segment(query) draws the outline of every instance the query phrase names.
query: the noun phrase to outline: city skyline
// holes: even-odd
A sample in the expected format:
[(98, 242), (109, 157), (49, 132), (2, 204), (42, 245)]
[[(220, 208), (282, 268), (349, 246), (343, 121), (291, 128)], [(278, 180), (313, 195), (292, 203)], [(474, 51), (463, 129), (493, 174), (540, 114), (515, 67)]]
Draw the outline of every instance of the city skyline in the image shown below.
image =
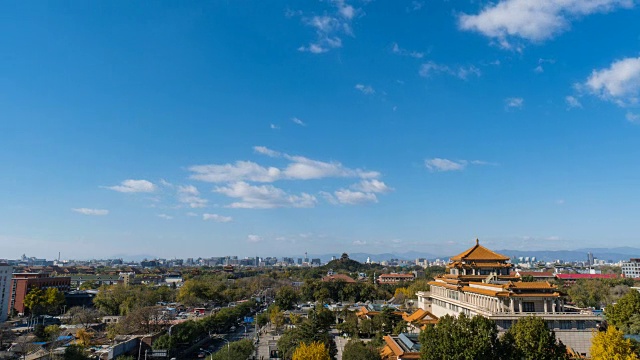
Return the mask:
[(633, 165), (640, 154), (640, 31), (638, 6), (631, 0), (568, 1), (544, 7), (542, 2), (523, 7), (523, 0), (501, 0), (493, 4), (440, 1), (375, 2), (338, 0), (297, 2), (277, 1), (249, 5), (230, 2), (132, 3), (97, 3), (7, 4), (2, 43), (0, 150), (2, 198), (0, 205), (1, 258), (16, 258), (24, 253), (53, 259), (60, 251), (72, 258), (143, 254), (167, 258), (193, 257), (194, 253), (239, 255), (359, 252), (377, 253), (413, 251), (455, 255), (477, 238), (494, 249), (569, 250), (590, 247), (637, 246), (640, 226), (634, 215), (640, 210), (639, 169)]

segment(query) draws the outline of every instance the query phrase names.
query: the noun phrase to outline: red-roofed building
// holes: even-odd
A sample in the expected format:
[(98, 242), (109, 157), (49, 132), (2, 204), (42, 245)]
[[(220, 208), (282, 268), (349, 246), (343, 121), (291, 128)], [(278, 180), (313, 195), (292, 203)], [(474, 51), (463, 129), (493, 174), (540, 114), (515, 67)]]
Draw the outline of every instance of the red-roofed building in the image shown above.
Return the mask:
[(573, 284), (578, 280), (583, 279), (616, 279), (621, 277), (616, 274), (556, 274), (556, 278), (563, 281), (565, 287), (571, 286)]
[(324, 277), (322, 279), (323, 282), (335, 282), (339, 281), (349, 283), (355, 283), (356, 281), (352, 278), (349, 276), (345, 274), (332, 274)]

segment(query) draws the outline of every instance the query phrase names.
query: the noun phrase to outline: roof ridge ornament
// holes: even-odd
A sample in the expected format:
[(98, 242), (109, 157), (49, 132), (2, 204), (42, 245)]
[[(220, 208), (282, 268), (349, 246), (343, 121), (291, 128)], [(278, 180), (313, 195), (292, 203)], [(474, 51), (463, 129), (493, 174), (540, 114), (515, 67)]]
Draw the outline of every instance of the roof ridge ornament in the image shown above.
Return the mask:
[(480, 239), (476, 238), (476, 245), (479, 245), (479, 240)]

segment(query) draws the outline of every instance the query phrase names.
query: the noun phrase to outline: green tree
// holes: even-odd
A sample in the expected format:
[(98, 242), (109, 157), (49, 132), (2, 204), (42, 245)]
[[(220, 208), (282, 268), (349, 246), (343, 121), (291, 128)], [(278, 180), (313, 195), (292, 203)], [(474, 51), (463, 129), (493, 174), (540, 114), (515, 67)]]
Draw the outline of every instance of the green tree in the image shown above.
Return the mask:
[(605, 315), (609, 323), (610, 324), (615, 326), (625, 333), (630, 334), (640, 334), (640, 317), (637, 315), (640, 314), (640, 292), (636, 291), (631, 291), (619, 299), (615, 305), (610, 305), (605, 308)]
[(59, 314), (61, 309), (65, 302), (64, 294), (56, 288), (48, 288), (44, 290), (40, 289), (33, 289), (25, 296), (24, 303), (25, 307), (34, 315), (49, 314)]
[(83, 282), (79, 287), (79, 290), (87, 290), (96, 289), (99, 287), (96, 281), (92, 280), (91, 280)]
[(609, 284), (601, 279), (580, 279), (567, 290), (568, 295), (575, 304), (580, 307), (591, 307), (599, 309), (606, 304), (609, 296)]
[(276, 304), (283, 310), (289, 310), (293, 308), (299, 299), (299, 295), (297, 291), (293, 287), (289, 286), (284, 286), (279, 289), (276, 293), (275, 300)]
[(592, 340), (592, 345), (590, 349), (590, 353), (593, 360), (638, 360), (638, 355), (634, 353), (632, 344), (630, 340), (625, 340), (622, 332), (618, 330), (613, 326), (609, 326), (606, 331), (601, 331), (596, 333)]
[(82, 347), (75, 345), (71, 345), (66, 348), (63, 357), (64, 360), (88, 360), (89, 358), (85, 353), (84, 349)]
[(520, 319), (508, 330), (506, 335), (507, 339), (512, 340), (515, 355), (514, 359), (525, 360), (558, 360), (569, 359), (566, 348), (562, 342), (557, 341), (554, 332), (547, 327), (544, 320), (539, 317), (532, 316)]
[(251, 340), (244, 339), (239, 341), (231, 342), (228, 346), (224, 346), (218, 351), (212, 355), (212, 359), (217, 360), (240, 359), (246, 359), (253, 354), (255, 350), (255, 346)]
[(165, 350), (169, 350), (171, 349), (175, 346), (174, 342), (174, 338), (171, 335), (167, 334), (163, 334), (154, 341), (152, 345), (153, 349)]
[(498, 331), (495, 322), (480, 316), (470, 318), (462, 314), (457, 318), (447, 315), (441, 317), (438, 324), (430, 326), (420, 333), (421, 355), (421, 360), (439, 360), (443, 359), (456, 360), (495, 359), (500, 358), (501, 348), (498, 339)]
[(381, 360), (380, 352), (378, 348), (375, 347), (370, 344), (366, 344), (359, 340), (350, 340), (345, 346), (342, 355), (342, 360)]

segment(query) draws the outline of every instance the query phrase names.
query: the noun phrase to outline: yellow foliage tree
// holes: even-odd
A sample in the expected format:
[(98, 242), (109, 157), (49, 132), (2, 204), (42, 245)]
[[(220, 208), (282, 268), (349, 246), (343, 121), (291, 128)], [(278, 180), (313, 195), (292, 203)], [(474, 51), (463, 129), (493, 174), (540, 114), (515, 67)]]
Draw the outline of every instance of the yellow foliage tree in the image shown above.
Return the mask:
[(81, 328), (76, 333), (77, 342), (79, 346), (85, 347), (89, 346), (93, 337), (93, 334), (85, 329)]
[(293, 355), (292, 360), (330, 360), (331, 358), (329, 352), (324, 343), (318, 342), (314, 342), (308, 345), (305, 343), (301, 343), (296, 349)]
[(618, 330), (613, 326), (609, 326), (606, 332), (597, 332), (592, 340), (592, 345), (590, 349), (591, 356), (593, 360), (638, 360), (638, 356), (634, 353), (630, 339), (624, 339), (622, 332)]

